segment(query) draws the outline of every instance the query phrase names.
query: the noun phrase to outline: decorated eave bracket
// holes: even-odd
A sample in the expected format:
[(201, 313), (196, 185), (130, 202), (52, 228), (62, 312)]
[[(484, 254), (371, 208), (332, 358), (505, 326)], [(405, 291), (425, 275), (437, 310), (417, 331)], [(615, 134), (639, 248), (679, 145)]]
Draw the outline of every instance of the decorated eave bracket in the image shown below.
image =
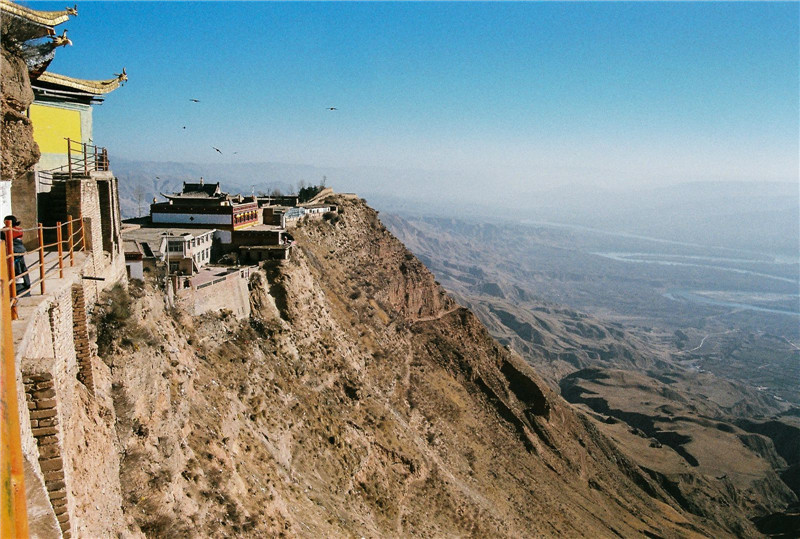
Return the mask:
[(43, 72), (54, 58), (56, 48), (63, 46), (71, 45), (72, 41), (67, 36), (67, 29), (59, 36), (53, 27), (69, 20), (70, 16), (77, 16), (77, 5), (67, 8), (63, 11), (36, 11), (17, 4), (8, 0), (0, 0), (0, 29), (4, 43), (18, 47), (27, 65), (30, 74), (34, 79)]
[(57, 35), (53, 27), (68, 21), (70, 17), (78, 14), (77, 5), (66, 8), (62, 11), (38, 11), (17, 4), (9, 0), (0, 0), (0, 17), (2, 21), (2, 32), (3, 40), (10, 40), (22, 44), (28, 41), (45, 37)]

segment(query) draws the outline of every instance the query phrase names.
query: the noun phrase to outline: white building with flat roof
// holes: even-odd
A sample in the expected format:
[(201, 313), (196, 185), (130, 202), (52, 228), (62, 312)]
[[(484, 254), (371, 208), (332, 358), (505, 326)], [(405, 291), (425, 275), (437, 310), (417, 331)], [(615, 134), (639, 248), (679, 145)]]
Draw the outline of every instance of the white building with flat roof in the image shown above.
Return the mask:
[[(218, 231), (214, 229), (205, 229), (195, 228), (187, 229), (172, 227), (141, 227), (136, 226), (123, 229), (122, 233), (126, 247), (130, 246), (131, 250), (135, 249), (141, 253), (145, 268), (157, 261), (167, 262), (169, 268), (169, 272), (187, 275), (192, 275), (210, 262), (215, 235)], [(126, 252), (126, 259), (134, 260), (135, 254)]]

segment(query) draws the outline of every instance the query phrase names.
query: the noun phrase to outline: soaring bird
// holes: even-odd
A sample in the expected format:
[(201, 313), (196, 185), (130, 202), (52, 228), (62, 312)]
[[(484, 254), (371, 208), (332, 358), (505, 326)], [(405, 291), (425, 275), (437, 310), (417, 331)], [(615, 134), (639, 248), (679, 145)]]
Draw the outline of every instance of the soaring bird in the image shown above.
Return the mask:
[(336, 107), (327, 107), (326, 110), (332, 111), (339, 110)]
[(188, 99), (192, 102), (199, 103), (200, 101), (200, 100), (193, 98)]
[(217, 151), (217, 152), (221, 154), (223, 153), (219, 148), (215, 147), (212, 146), (213, 149)]
[(186, 126), (183, 126), (184, 131), (186, 128)]

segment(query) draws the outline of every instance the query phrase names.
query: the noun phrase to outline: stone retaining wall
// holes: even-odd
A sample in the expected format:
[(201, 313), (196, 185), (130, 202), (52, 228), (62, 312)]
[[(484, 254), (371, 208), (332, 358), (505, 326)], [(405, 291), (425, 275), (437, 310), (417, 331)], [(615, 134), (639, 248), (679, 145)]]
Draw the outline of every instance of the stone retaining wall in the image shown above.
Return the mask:
[(234, 272), (221, 279), (205, 283), (193, 288), (179, 289), (177, 295), (179, 303), (188, 311), (196, 316), (206, 312), (228, 310), (238, 318), (246, 318), (250, 316), (250, 301), (248, 283), (248, 279), (243, 277), (239, 272)]
[[(60, 424), (54, 379), (52, 373), (40, 371), (38, 372), (23, 372), (23, 380), (30, 419), (31, 432), (37, 443), (39, 455), (38, 460), (50, 502), (64, 538), (71, 538), (69, 507), (62, 454), (63, 443), (60, 432)], [(41, 365), (42, 361), (33, 363)]]
[(87, 320), (87, 311), (83, 286), (77, 284), (72, 286), (73, 333), (74, 344), (78, 366), (78, 380), (82, 382), (86, 387), (89, 393), (93, 395), (95, 391), (92, 368), (92, 355), (93, 351), (90, 344), (89, 339)]

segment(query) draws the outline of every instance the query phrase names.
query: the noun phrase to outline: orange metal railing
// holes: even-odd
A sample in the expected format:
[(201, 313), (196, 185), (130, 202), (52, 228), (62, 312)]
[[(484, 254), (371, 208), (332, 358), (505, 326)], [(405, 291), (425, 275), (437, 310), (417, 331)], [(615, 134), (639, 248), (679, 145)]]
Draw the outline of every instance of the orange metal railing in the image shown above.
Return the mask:
[[(5, 227), (1, 229), (4, 239), (3, 243), (5, 253), (0, 261), (5, 260), (4, 264), (0, 263), (5, 268), (1, 284), (3, 294), (9, 298), (10, 310), (10, 319), (14, 320), (18, 319), (17, 304), (17, 279), (27, 277), (30, 282), (30, 287), (23, 293), (31, 294), (37, 284), (41, 294), (45, 294), (45, 279), (48, 274), (53, 275), (57, 270), (59, 278), (64, 278), (65, 260), (71, 267), (75, 264), (74, 251), (86, 250), (85, 228), (82, 217), (74, 218), (68, 215), (65, 222), (59, 222), (54, 226), (44, 226), (39, 222), (35, 228), (23, 229), (14, 229), (9, 221), (5, 221)], [(13, 244), (13, 238), (14, 232), (35, 232), (38, 240), (36, 251), (39, 258), (23, 271), (16, 274), (15, 259), (23, 257), (25, 253), (14, 253)], [(44, 230), (56, 230), (56, 242), (44, 244)], [(57, 258), (54, 262), (51, 256), (48, 263), (46, 253), (57, 253)]]
[(108, 171), (109, 167), (108, 156), (106, 148), (90, 145), (76, 141), (67, 138), (68, 171), (71, 179), (73, 174), (81, 174), (88, 177), (89, 171)]
[[(11, 307), (10, 288), (4, 284), (10, 282), (6, 264), (0, 263), (0, 278), (4, 285), (0, 291), (0, 322), (2, 326), (2, 333), (0, 343), (2, 350), (0, 374), (0, 537), (14, 537), (18, 538), (29, 537), (22, 451), (21, 445), (14, 348), (11, 321), (12, 316)], [(7, 259), (5, 242), (0, 242), (0, 260)]]
[(67, 164), (61, 166), (50, 170), (47, 172), (67, 172), (70, 180), (75, 176), (88, 176), (91, 171), (108, 171), (110, 168), (107, 149), (104, 147), (100, 147), (65, 138), (67, 142)]
[[(86, 240), (83, 219), (67, 216), (67, 220), (52, 227), (45, 227), (39, 222), (35, 228), (23, 229), (13, 228), (10, 220), (5, 221), (5, 227), (0, 228), (4, 240), (0, 242), (0, 325), (2, 325), (0, 365), (0, 537), (29, 537), (25, 492), (23, 459), (21, 447), (15, 359), (11, 321), (18, 319), (17, 304), (17, 279), (27, 276), (30, 281), (30, 287), (24, 294), (30, 294), (36, 284), (41, 294), (45, 294), (45, 277), (58, 272), (63, 279), (65, 262), (73, 266), (75, 261), (74, 250), (86, 250)], [(18, 257), (24, 257), (24, 253), (14, 253), (13, 241), (15, 233), (34, 232), (38, 240), (38, 260), (17, 275), (15, 263)], [(48, 229), (56, 229), (56, 243), (44, 244), (44, 231)], [(46, 254), (57, 253), (57, 260), (53, 261), (51, 256), (48, 264)], [(36, 280), (30, 278), (38, 273)], [(62, 234), (66, 228), (66, 237)]]

